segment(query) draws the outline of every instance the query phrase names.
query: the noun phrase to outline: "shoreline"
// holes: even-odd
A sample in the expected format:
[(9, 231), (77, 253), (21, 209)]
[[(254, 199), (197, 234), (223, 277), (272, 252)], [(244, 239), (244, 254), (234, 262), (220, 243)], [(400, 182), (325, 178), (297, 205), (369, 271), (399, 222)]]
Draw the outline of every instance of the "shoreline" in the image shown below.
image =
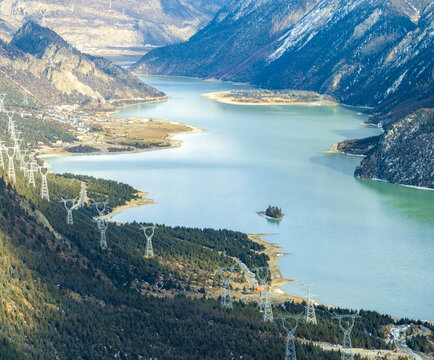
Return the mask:
[(268, 263), (270, 270), (271, 280), (270, 289), (270, 293), (275, 297), (282, 301), (291, 300), (295, 302), (301, 303), (304, 299), (301, 297), (289, 294), (281, 286), (297, 282), (300, 280), (288, 279), (283, 278), (280, 268), (278, 264), (281, 258), (288, 255), (293, 255), (290, 253), (281, 253), (282, 247), (278, 244), (269, 242), (263, 239), (266, 236), (276, 235), (274, 234), (257, 234), (247, 233), (248, 238), (252, 241), (265, 247), (265, 249), (259, 253), (267, 254), (270, 259)]
[(155, 104), (169, 101), (172, 99), (168, 96), (166, 95), (161, 97), (151, 98), (150, 100), (142, 99), (136, 99), (132, 100), (124, 99), (126, 101), (133, 101), (130, 103), (116, 106), (112, 104), (116, 102), (117, 101), (122, 101), (122, 99), (120, 100), (114, 100), (109, 103), (115, 106), (116, 110), (112, 110), (104, 112), (105, 111), (96, 111), (96, 114), (102, 114), (111, 117), (116, 117), (111, 115), (118, 113), (120, 110), (130, 106), (142, 105), (151, 104)]
[(276, 221), (277, 222), (282, 220), (285, 214), (281, 214), (283, 215), (277, 218), (272, 217), (267, 215), (266, 214), (264, 211), (260, 211), (256, 213), (258, 214), (258, 215), (268, 220)]
[(137, 208), (148, 205), (156, 204), (155, 201), (147, 197), (150, 194), (147, 192), (145, 192), (130, 185), (128, 186), (130, 186), (135, 190), (137, 191), (136, 196), (138, 196), (138, 198), (132, 199), (125, 204), (114, 208), (112, 212), (103, 216), (99, 217), (99, 219), (108, 220), (116, 215), (131, 209)]
[(223, 92), (206, 93), (201, 95), (204, 98), (208, 100), (231, 105), (256, 106), (337, 106), (342, 105), (337, 102), (330, 101), (326, 100), (307, 102), (301, 101), (289, 101), (284, 99), (281, 101), (262, 101), (256, 102), (248, 101), (246, 102), (238, 101), (232, 98), (226, 98), (225, 95), (230, 95), (233, 91), (225, 91)]
[[(175, 136), (182, 135), (205, 132), (206, 130), (190, 125), (184, 123), (165, 120), (157, 120), (158, 122), (175, 126), (183, 126), (188, 128), (188, 131), (173, 131), (168, 133), (162, 140), (169, 140), (169, 145), (160, 147), (156, 146), (148, 148), (136, 148), (132, 150), (112, 152), (108, 151), (108, 147), (113, 147), (113, 144), (101, 142), (101, 151), (76, 153), (66, 151), (66, 147), (43, 150), (37, 154), (37, 157), (41, 159), (55, 157), (83, 156), (106, 155), (111, 155), (134, 154), (147, 152), (160, 150), (177, 148), (181, 146), (183, 141), (174, 139)], [(85, 141), (79, 141), (67, 146), (70, 147), (89, 145), (89, 142)], [(93, 140), (97, 140), (98, 136), (97, 136)]]

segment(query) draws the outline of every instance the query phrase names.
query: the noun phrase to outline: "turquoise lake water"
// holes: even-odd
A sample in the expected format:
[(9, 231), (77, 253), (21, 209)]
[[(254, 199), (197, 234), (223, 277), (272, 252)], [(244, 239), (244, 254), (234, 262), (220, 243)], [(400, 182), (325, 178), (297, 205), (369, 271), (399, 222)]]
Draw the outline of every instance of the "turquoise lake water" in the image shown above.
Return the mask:
[[(359, 138), (378, 134), (380, 130), (360, 125), (367, 117), (341, 107), (238, 106), (212, 102), (200, 97), (202, 93), (247, 88), (243, 85), (170, 77), (146, 77), (145, 81), (169, 94), (171, 100), (164, 103), (128, 107), (119, 111), (119, 116), (139, 116), (184, 122), (207, 130), (206, 132), (176, 136), (184, 141), (180, 148), (124, 155), (68, 157), (49, 159), (53, 171), (78, 173), (122, 181), (148, 192), (156, 204), (127, 211), (115, 217), (116, 221), (144, 221), (162, 224), (198, 227), (226, 228), (252, 233), (277, 233), (265, 240), (279, 243), (289, 254), (279, 262), (284, 277), (300, 281), (285, 287), (286, 292), (302, 295), (301, 283), (314, 283), (313, 290), (324, 303), (359, 309), (370, 309), (395, 315), (434, 320), (434, 192), (402, 187), (380, 182), (355, 179), (353, 173), (361, 158), (321, 153), (337, 141), (349, 138)], [(273, 223), (255, 214), (270, 205), (280, 206), (286, 215), (280, 223)]]

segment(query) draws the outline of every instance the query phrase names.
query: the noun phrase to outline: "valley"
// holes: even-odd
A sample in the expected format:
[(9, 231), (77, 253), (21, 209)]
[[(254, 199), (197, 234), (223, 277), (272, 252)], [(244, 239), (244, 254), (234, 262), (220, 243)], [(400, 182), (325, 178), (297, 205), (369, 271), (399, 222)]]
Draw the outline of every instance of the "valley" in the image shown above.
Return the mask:
[(426, 0), (244, 0), (113, 0), (101, 1), (3, 0), (0, 4), (0, 297), (0, 360), (49, 359), (147, 359), (430, 360), (434, 357), (433, 290), (428, 280), (433, 272), (434, 190), (433, 33), (433, 4)]

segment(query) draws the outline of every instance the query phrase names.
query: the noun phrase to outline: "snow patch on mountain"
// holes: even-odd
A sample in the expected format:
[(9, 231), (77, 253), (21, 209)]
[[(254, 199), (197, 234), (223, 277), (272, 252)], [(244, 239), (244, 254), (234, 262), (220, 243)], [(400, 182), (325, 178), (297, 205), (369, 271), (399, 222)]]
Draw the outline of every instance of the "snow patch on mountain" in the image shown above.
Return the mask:
[(366, 32), (367, 32), (371, 29), (374, 24), (378, 22), (382, 13), (382, 10), (378, 9), (374, 9), (376, 10), (362, 23), (355, 28), (352, 36), (351, 39), (358, 39), (364, 36)]
[[(285, 52), (295, 47), (302, 48), (321, 31), (324, 27), (335, 24), (356, 8), (363, 5), (370, 6), (375, 9), (378, 4), (379, 0), (352, 0), (348, 1), (340, 0), (321, 0), (310, 12), (279, 39), (279, 42), (283, 42), (281, 46), (276, 49), (267, 59), (268, 64), (272, 63), (282, 56)], [(377, 17), (380, 17), (381, 13), (376, 13), (370, 21), (366, 25), (373, 24), (378, 21)]]
[(221, 10), (216, 19), (218, 24), (224, 20), (229, 20), (236, 21), (250, 13), (256, 10), (262, 6), (270, 2), (275, 2), (272, 0), (242, 0), (244, 1), (237, 0), (233, 0), (226, 6)]
[(394, 93), (397, 89), (401, 83), (406, 74), (407, 74), (408, 70), (406, 70), (393, 84), (386, 92), (386, 95), (387, 97), (390, 93)]

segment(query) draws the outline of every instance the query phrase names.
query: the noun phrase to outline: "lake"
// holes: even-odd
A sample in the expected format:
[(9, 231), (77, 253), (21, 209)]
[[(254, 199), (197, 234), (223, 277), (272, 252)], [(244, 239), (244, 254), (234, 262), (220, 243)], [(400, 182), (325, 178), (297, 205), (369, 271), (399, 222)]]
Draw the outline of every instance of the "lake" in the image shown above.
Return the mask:
[[(301, 283), (314, 284), (313, 291), (323, 303), (359, 309), (370, 309), (394, 315), (434, 320), (434, 192), (398, 186), (381, 182), (355, 179), (353, 173), (361, 158), (335, 154), (325, 154), (332, 144), (344, 139), (365, 137), (380, 134), (378, 129), (361, 125), (366, 116), (342, 107), (268, 106), (248, 106), (221, 104), (201, 98), (202, 93), (249, 88), (245, 85), (169, 77), (145, 77), (144, 81), (167, 93), (172, 99), (164, 103), (130, 106), (119, 111), (118, 116), (150, 117), (183, 122), (202, 128), (207, 132), (176, 136), (184, 141), (182, 147), (137, 154), (53, 158), (48, 160), (55, 172), (72, 172), (121, 181), (148, 192), (156, 204), (127, 211), (116, 216), (113, 220), (126, 222), (135, 220), (170, 225), (197, 227), (227, 228), (250, 233), (277, 234), (264, 239), (281, 244), (283, 252), (291, 252), (279, 262), (284, 277), (300, 281), (285, 287), (286, 292), (302, 295)], [(266, 209), (269, 205), (277, 205), (286, 215), (280, 223), (269, 222), (255, 213)]]

